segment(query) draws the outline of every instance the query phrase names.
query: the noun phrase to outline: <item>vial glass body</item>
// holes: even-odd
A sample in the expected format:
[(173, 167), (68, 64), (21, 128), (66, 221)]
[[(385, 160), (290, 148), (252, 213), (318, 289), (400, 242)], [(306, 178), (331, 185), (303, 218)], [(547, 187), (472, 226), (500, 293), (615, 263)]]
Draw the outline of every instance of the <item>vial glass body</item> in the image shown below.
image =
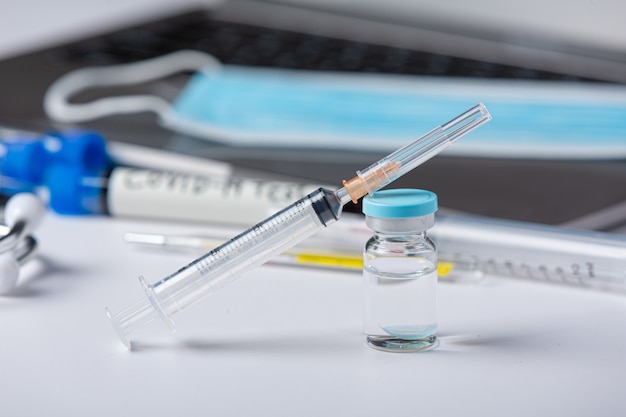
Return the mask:
[(388, 351), (415, 351), (433, 348), (437, 342), (437, 254), (435, 246), (423, 231), (409, 233), (384, 233), (379, 231), (367, 242), (364, 253), (364, 334), (367, 345), (376, 349)]

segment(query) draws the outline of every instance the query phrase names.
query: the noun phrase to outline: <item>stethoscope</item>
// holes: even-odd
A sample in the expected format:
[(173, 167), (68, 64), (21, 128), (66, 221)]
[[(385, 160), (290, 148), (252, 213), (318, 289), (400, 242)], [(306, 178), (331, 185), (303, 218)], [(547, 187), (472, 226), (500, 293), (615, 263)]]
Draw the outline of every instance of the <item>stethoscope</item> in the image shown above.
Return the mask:
[(32, 193), (20, 193), (11, 197), (6, 204), (4, 210), (4, 225), (0, 225), (0, 262), (0, 294), (7, 294), (15, 288), (19, 274), (20, 266), (33, 256), (37, 247), (37, 241), (31, 234), (40, 223), (46, 211), (41, 200)]
[(7, 128), (0, 125), (0, 184), (5, 192), (15, 193), (7, 202), (4, 208), (4, 225), (0, 220), (0, 295), (10, 293), (16, 286), (20, 270), (20, 266), (33, 256), (37, 247), (37, 241), (31, 234), (41, 221), (45, 212), (44, 203), (33, 193), (16, 193), (20, 191), (47, 187), (45, 178), (51, 166), (66, 166), (75, 167), (91, 172), (98, 172), (108, 169), (111, 162), (106, 150), (106, 143), (103, 137), (97, 133), (90, 131), (74, 130), (62, 133), (54, 132), (43, 134)]

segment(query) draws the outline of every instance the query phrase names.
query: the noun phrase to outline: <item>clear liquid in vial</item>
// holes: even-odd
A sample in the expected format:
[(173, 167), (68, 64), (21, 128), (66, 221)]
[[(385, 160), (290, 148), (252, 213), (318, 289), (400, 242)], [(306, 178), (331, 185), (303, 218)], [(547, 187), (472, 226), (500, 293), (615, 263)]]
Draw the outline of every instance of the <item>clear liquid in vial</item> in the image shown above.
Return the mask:
[(436, 299), (437, 271), (436, 266), (432, 261), (419, 257), (383, 257), (366, 261), (364, 268), (365, 290), (365, 327), (366, 343), (376, 349), (388, 351), (413, 351), (429, 349), (437, 344), (437, 322)]

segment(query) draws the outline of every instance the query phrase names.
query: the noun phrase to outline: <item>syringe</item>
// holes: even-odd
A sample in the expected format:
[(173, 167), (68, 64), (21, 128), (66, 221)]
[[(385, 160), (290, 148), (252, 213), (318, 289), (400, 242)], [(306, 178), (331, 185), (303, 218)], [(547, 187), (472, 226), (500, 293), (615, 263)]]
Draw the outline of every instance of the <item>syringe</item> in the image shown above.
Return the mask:
[(381, 188), (433, 157), (457, 140), (490, 120), (491, 116), (483, 104), (478, 104), (445, 124), (437, 127), (408, 145), (396, 151), (365, 169), (348, 181), (343, 180), (343, 186), (335, 192), (322, 188), (297, 201), (182, 268), (154, 284), (148, 284), (143, 277), (138, 278), (146, 294), (144, 298), (116, 314), (106, 311), (120, 339), (130, 348), (128, 334), (157, 318), (161, 318), (173, 332), (174, 326), (171, 316), (228, 284), (246, 272), (264, 263), (339, 219), (343, 206), (350, 201), (357, 202), (360, 198)]
[(442, 214), (437, 217), (437, 223), (430, 235), (439, 249), (439, 260), (451, 264), (450, 277), (458, 276), (462, 280), (467, 281), (469, 276), (473, 275), (477, 278), (484, 275), (490, 275), (528, 279), (538, 281), (565, 284), (586, 288), (626, 294), (626, 237), (615, 234), (573, 229), (555, 226), (467, 215), (450, 215)]

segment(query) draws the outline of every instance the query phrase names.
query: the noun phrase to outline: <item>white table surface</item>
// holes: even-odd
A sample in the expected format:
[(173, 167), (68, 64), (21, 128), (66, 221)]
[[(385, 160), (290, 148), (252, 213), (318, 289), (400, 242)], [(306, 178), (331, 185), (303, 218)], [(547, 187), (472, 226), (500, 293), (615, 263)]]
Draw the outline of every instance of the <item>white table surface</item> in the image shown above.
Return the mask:
[(197, 255), (146, 250), (127, 246), (121, 238), (128, 231), (191, 233), (204, 231), (197, 226), (151, 223), (102, 217), (65, 217), (49, 214), (37, 234), (41, 244), (40, 257), (23, 268), (18, 293), (0, 298), (0, 369), (1, 415), (8, 416), (214, 415), (219, 416), (371, 416), (385, 414), (407, 416), (623, 416), (625, 412), (626, 296), (510, 279), (492, 279), (481, 285), (439, 284), (440, 345), (436, 350), (411, 354), (393, 354), (371, 350), (362, 344), (361, 277), (359, 273), (330, 272), (266, 265), (252, 272), (210, 297), (173, 317), (178, 329), (173, 335), (158, 321), (131, 335), (137, 349), (129, 352), (116, 337), (103, 311), (106, 305), (117, 311), (143, 296), (136, 277), (143, 273), (151, 284), (182, 266)]
[[(0, 299), (0, 416), (196, 416), (375, 416), (380, 414), (402, 416), (626, 416), (626, 360), (626, 296), (513, 280), (493, 279), (480, 286), (445, 284), (439, 286), (440, 347), (434, 351), (412, 354), (392, 354), (370, 350), (361, 342), (361, 275), (271, 266), (259, 268), (225, 289), (174, 317), (178, 330), (173, 335), (158, 321), (132, 336), (137, 349), (129, 353), (117, 339), (104, 314), (105, 305), (117, 311), (143, 296), (136, 277), (143, 273), (151, 283), (183, 266), (196, 255), (140, 250), (124, 244), (121, 236), (128, 231), (200, 232), (198, 227), (160, 224), (100, 217), (62, 217), (50, 214), (36, 234), (41, 243), (40, 257), (23, 268), (18, 292)], [(7, 0), (1, 3), (0, 57), (92, 33), (135, 19), (138, 13), (161, 13), (164, 7), (179, 7), (163, 0), (93, 1), (64, 0), (53, 2)], [(603, 7), (617, 7), (619, 3), (606, 0), (587, 3)]]

